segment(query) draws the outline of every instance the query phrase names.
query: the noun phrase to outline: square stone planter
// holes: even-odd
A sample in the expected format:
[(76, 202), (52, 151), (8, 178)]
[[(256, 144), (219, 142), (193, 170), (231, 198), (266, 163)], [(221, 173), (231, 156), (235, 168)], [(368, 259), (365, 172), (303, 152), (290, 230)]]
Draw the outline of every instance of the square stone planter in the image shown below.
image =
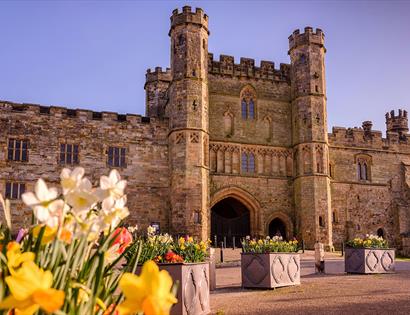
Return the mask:
[(393, 273), (395, 270), (395, 249), (382, 249), (360, 248), (353, 248), (347, 247), (345, 250), (345, 272), (350, 273), (368, 274), (383, 273)]
[(242, 287), (249, 288), (266, 288), (268, 289), (286, 286), (299, 285), (300, 283), (300, 256), (296, 253), (273, 253), (265, 254), (241, 253), (241, 260)]
[[(177, 293), (178, 302), (172, 306), (170, 314), (173, 315), (204, 315), (210, 313), (210, 298), (209, 275), (209, 262), (202, 263), (192, 263), (158, 264), (160, 270), (164, 270), (168, 271), (172, 278), (174, 283), (177, 281), (179, 282)], [(140, 274), (141, 268), (140, 266), (137, 270), (137, 274)]]

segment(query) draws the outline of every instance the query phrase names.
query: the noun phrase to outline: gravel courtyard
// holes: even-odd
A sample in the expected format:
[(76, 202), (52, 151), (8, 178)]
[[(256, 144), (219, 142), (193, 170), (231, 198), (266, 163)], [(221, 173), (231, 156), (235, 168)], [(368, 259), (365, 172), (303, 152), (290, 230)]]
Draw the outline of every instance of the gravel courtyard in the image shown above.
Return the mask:
[(211, 300), (212, 314), (339, 314), (410, 314), (410, 262), (396, 261), (396, 273), (385, 275), (344, 275), (344, 263), (343, 258), (333, 254), (328, 254), (326, 258), (326, 275), (314, 275), (313, 253), (302, 254), (301, 271), (301, 285), (273, 290), (246, 290), (241, 288), (241, 274), (240, 267), (236, 265), (219, 268), (216, 269), (217, 285), (217, 290), (211, 293)]

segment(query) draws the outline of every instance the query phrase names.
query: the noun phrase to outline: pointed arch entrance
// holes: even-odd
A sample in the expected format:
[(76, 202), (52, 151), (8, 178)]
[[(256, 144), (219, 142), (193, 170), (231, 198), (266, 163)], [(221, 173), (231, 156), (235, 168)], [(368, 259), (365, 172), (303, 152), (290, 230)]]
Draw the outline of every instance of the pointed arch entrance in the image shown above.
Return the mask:
[[(239, 238), (244, 237), (248, 235), (253, 236), (260, 236), (264, 234), (261, 230), (261, 221), (260, 210), (261, 208), (258, 201), (248, 192), (238, 187), (230, 187), (221, 189), (214, 193), (211, 197), (211, 201), (210, 205), (211, 211), (211, 233), (210, 237), (213, 239), (215, 235), (214, 233), (221, 231), (225, 233), (230, 231), (231, 235), (235, 234), (237, 240), (239, 243)], [(231, 220), (228, 222), (225, 220)]]
[(222, 240), (225, 236), (229, 246), (232, 241), (233, 236), (239, 242), (240, 239), (250, 235), (250, 213), (246, 206), (238, 200), (232, 197), (228, 197), (220, 201), (213, 206), (211, 210), (211, 233), (212, 237), (216, 236), (218, 240)]
[(266, 222), (266, 227), (267, 235), (272, 236), (270, 237), (277, 236), (282, 236), (283, 239), (289, 240), (293, 238), (294, 237), (293, 230), (293, 225), (292, 221), (288, 215), (282, 212), (276, 212), (269, 216), (269, 217), (267, 221)]

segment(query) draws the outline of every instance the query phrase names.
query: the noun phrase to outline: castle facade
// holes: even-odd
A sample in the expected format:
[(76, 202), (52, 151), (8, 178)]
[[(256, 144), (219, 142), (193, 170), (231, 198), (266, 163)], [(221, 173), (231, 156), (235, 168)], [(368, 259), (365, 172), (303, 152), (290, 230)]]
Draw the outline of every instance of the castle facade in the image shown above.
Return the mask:
[(130, 212), (129, 223), (136, 224), (142, 229), (152, 224), (164, 232), (194, 235), (201, 238), (254, 236), (281, 235), (286, 238), (299, 237), (309, 248), (318, 240), (330, 247), (340, 245), (342, 241), (369, 233), (377, 234), (387, 238), (392, 245), (405, 249), (410, 246), (410, 136), (408, 132), (408, 118), (406, 110), (392, 111), (386, 114), (387, 138), (382, 138), (382, 132), (373, 130), (371, 121), (364, 121), (362, 128), (333, 128), (330, 134), (327, 129), (325, 58), (325, 39), (323, 30), (306, 27), (303, 32), (296, 30), (289, 38), (290, 63), (275, 67), (274, 62), (264, 61), (257, 67), (253, 59), (241, 58), (237, 64), (231, 56), (221, 55), (217, 61), (208, 50), (208, 17), (199, 7), (194, 11), (186, 5), (181, 11), (173, 10), (169, 34), (171, 41), (171, 68), (164, 70), (158, 67), (146, 72), (146, 116), (46, 106), (0, 101), (0, 192), (12, 201), (14, 225), (19, 226), (31, 222), (30, 210), (19, 199), (22, 192), (33, 189), (36, 180), (41, 177), (56, 185), (62, 168), (81, 165), (95, 182), (112, 168), (116, 168), (128, 182), (127, 193)]

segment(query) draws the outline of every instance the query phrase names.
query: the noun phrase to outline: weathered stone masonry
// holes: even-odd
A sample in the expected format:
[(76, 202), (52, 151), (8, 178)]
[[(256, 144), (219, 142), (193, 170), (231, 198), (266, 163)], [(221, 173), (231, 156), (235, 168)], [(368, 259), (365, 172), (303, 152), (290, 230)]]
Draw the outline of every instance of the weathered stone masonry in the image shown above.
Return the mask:
[[(211, 215), (222, 202), (226, 206), (241, 204), (246, 211), (242, 219), (235, 217), (224, 219), (248, 225), (250, 234), (260, 237), (278, 229), (276, 221), (282, 225), (279, 229), (288, 238), (296, 236), (311, 246), (318, 239), (330, 248), (349, 238), (370, 233), (381, 233), (393, 244), (410, 253), (410, 140), (407, 111), (386, 113), (387, 138), (383, 138), (381, 131), (373, 131), (371, 121), (364, 121), (362, 128), (334, 128), (328, 134), (327, 127), (324, 32), (305, 27), (303, 34), (298, 29), (289, 38), (290, 63), (275, 68), (274, 62), (264, 61), (257, 67), (253, 59), (241, 58), (238, 65), (232, 56), (221, 55), (218, 61), (208, 50), (209, 31), (207, 15), (200, 9), (192, 10), (187, 5), (182, 11), (174, 10), (171, 17), (171, 60), (169, 69), (156, 68), (146, 72), (146, 117), (105, 112), (97, 113), (85, 110), (0, 102), (0, 190), (4, 195), (7, 182), (25, 183), (27, 190), (33, 189), (36, 180), (43, 176), (49, 183), (57, 183), (62, 166), (59, 161), (59, 148), (62, 143), (79, 145), (79, 161), (93, 181), (109, 171), (106, 151), (112, 146), (126, 149), (126, 165), (118, 170), (128, 181), (128, 202), (131, 213), (128, 223), (137, 223), (141, 229), (154, 222), (160, 224), (161, 230), (177, 234), (187, 233), (203, 238), (211, 237), (220, 221), (211, 222)], [(8, 161), (8, 144), (10, 139), (28, 140), (28, 162)], [(30, 220), (29, 210), (18, 200), (12, 200), (15, 226), (21, 226)], [(230, 227), (226, 231), (238, 236)]]

